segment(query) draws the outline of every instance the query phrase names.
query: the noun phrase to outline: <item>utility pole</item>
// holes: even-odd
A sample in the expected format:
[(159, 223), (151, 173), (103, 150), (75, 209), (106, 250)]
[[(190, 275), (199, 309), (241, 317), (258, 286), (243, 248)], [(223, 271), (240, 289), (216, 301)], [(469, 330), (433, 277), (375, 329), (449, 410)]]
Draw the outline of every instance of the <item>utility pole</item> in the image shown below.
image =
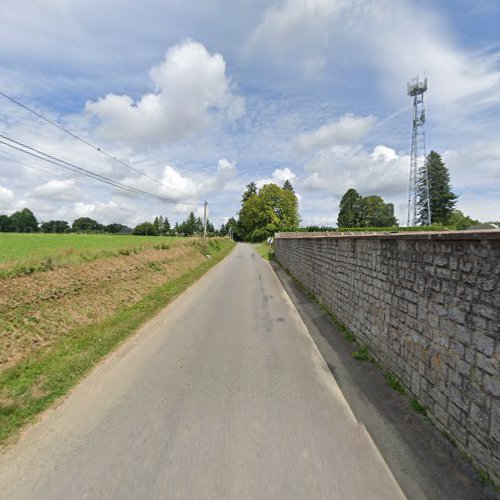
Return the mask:
[(426, 77), (422, 82), (417, 75), (415, 79), (408, 83), (408, 95), (413, 98), (412, 142), (411, 151), (409, 184), (408, 199), (408, 213), (407, 226), (416, 226), (419, 221), (419, 217), (422, 225), (431, 225), (430, 199), (428, 177), (426, 161), (425, 133), (424, 126), (426, 119), (424, 103), (424, 94), (428, 87), (428, 81)]
[(207, 225), (207, 203), (205, 200), (204, 205), (204, 213), (203, 232), (203, 237), (204, 241), (206, 241), (207, 233), (206, 235)]

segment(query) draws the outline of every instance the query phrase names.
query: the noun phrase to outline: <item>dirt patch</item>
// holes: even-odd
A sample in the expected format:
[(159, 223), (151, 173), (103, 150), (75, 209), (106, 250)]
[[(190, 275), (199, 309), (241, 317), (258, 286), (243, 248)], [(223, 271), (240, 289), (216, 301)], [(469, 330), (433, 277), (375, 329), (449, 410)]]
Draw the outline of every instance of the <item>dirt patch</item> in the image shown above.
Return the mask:
[(0, 280), (0, 372), (36, 350), (51, 345), (60, 337), (68, 334), (77, 327), (101, 321), (115, 312), (124, 305), (132, 305), (149, 293), (166, 282), (182, 274), (206, 258), (197, 246), (190, 242), (165, 249), (147, 249), (137, 254), (122, 255), (64, 267), (42, 273)]

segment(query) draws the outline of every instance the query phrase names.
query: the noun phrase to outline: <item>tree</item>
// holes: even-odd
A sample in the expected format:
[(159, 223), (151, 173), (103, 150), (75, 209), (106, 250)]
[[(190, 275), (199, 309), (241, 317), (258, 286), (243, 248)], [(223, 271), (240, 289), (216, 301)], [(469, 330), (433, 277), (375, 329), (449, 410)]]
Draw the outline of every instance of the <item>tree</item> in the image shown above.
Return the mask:
[(239, 214), (239, 219), (235, 233), (237, 237), (243, 239), (262, 240), (279, 230), (297, 227), (300, 222), (297, 197), (292, 190), (282, 188), (273, 183), (264, 185), (258, 192), (246, 196), (251, 190), (252, 183), (247, 186), (247, 191), (242, 198), (242, 207)]
[(246, 186), (247, 190), (243, 193), (241, 202), (243, 203), (252, 196), (257, 194), (257, 188), (256, 183), (252, 181)]
[(63, 220), (50, 220), (52, 221), (45, 222), (41, 224), (40, 229), (45, 233), (66, 233), (71, 231), (71, 228), (67, 222)]
[(358, 227), (361, 225), (362, 213), (362, 196), (353, 188), (349, 188), (343, 196), (340, 202), (340, 207), (337, 223), (338, 227), (341, 228)]
[(198, 217), (198, 221), (193, 212), (190, 212), (190, 213), (188, 217), (184, 222), (180, 224), (178, 229), (179, 231), (187, 236), (191, 236), (192, 235), (198, 230), (199, 226), (198, 225), (199, 219)]
[(164, 234), (169, 234), (171, 230), (171, 226), (169, 221), (167, 217), (166, 216), (163, 220), (163, 227), (161, 232), (166, 233)]
[(287, 179), (284, 184), (283, 187), (284, 190), (288, 190), (289, 191), (294, 192), (294, 189), (290, 181)]
[(136, 235), (153, 236), (157, 236), (158, 234), (156, 227), (152, 223), (148, 222), (144, 222), (134, 227), (132, 234)]
[(86, 217), (82, 217), (77, 219), (73, 222), (72, 227), (73, 232), (82, 232), (99, 231), (103, 229), (102, 225), (96, 221), (90, 218)]
[(473, 219), (465, 215), (459, 210), (453, 210), (449, 216), (447, 220), (447, 225), (453, 226), (456, 229), (461, 230), (466, 229), (475, 224), (479, 224), (479, 221)]
[(13, 213), (10, 217), (11, 230), (18, 232), (34, 232), (38, 231), (38, 222), (32, 211), (27, 208), (25, 208), (20, 211)]
[[(448, 170), (439, 154), (432, 150), (427, 157), (426, 162), (428, 178), (431, 216), (431, 223), (447, 224), (453, 211), (458, 197), (451, 191), (450, 178)], [(418, 209), (420, 223), (424, 223), (425, 211), (421, 201), (419, 201)], [(421, 185), (426, 180), (420, 180)]]
[(370, 195), (361, 199), (361, 214), (360, 227), (389, 227), (397, 225), (397, 221), (394, 215), (394, 208), (393, 204), (384, 202), (383, 198), (377, 195)]
[(126, 231), (131, 231), (129, 227), (125, 225), (117, 223), (112, 223), (104, 227), (104, 230), (109, 233), (115, 234)]
[(10, 217), (6, 215), (0, 215), (0, 232), (11, 232), (15, 230), (12, 225), (11, 222)]

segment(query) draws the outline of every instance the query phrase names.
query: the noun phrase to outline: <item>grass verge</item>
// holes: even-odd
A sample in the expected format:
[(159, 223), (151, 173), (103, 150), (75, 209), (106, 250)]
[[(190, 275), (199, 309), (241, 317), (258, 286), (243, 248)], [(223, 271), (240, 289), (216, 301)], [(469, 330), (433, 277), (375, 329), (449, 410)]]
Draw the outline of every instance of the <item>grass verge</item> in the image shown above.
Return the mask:
[(77, 329), (60, 339), (49, 348), (36, 351), (27, 358), (0, 375), (0, 443), (4, 443), (9, 437), (14, 436), (19, 429), (77, 384), (102, 358), (113, 350), (125, 339), (135, 332), (143, 324), (179, 295), (211, 268), (231, 252), (235, 245), (230, 239), (201, 245), (199, 250), (212, 257), (182, 275), (158, 288), (133, 305), (125, 307), (102, 322)]
[(254, 244), (254, 249), (260, 254), (262, 258), (269, 261), (271, 260), (275, 260), (274, 251), (273, 247), (266, 242), (265, 242), (255, 245)]

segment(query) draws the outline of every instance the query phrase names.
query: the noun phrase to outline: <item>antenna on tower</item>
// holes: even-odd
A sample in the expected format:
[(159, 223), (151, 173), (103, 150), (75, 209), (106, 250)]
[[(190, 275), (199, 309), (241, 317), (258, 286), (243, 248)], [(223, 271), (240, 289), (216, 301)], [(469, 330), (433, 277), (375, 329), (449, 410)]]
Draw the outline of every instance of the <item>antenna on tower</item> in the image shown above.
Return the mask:
[(425, 134), (424, 126), (426, 118), (425, 113), (424, 98), (424, 94), (428, 87), (428, 79), (419, 80), (419, 75), (408, 83), (408, 95), (413, 98), (412, 144), (411, 151), (409, 183), (408, 202), (408, 226), (425, 225), (431, 225), (431, 217), (429, 187), (428, 175), (426, 161)]

